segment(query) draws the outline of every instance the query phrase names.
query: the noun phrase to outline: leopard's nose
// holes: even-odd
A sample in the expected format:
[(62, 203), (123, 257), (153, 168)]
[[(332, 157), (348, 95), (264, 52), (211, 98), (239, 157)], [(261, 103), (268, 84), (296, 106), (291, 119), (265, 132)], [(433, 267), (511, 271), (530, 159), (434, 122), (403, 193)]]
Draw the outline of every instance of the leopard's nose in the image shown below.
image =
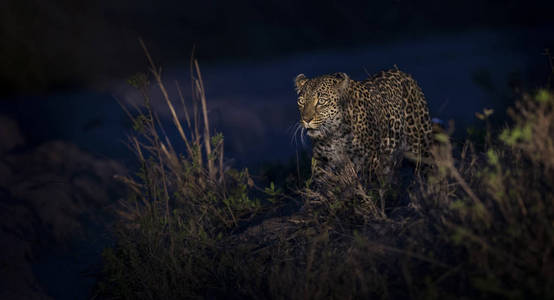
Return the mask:
[(310, 121), (314, 118), (303, 118), (302, 122), (304, 127), (307, 128), (308, 128), (311, 126), (309, 125)]
[(303, 120), (305, 123), (308, 123), (313, 120), (313, 117), (304, 117)]

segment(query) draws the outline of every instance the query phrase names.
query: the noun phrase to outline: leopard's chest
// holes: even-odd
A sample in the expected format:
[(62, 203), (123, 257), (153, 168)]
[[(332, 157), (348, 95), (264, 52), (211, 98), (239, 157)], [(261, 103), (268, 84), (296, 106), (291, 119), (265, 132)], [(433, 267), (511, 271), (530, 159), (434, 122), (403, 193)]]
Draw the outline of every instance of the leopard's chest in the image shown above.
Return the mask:
[(365, 154), (368, 152), (361, 138), (355, 135), (348, 123), (341, 119), (341, 124), (336, 128), (338, 128), (334, 134), (328, 136), (324, 139), (320, 140), (314, 142), (313, 153), (315, 158), (331, 169), (334, 169), (343, 165), (348, 162), (352, 162), (357, 166), (362, 166), (366, 161)]

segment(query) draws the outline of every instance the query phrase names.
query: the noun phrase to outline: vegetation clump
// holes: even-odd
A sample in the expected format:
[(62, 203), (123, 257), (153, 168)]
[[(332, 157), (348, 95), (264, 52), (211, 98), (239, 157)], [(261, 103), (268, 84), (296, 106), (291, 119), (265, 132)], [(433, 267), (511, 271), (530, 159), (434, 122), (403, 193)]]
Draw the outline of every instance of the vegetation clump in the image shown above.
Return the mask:
[[(224, 299), (341, 299), (364, 298), (391, 299), (434, 299), (455, 298), (484, 299), (492, 297), (554, 299), (554, 186), (554, 91), (547, 89), (524, 95), (509, 113), (513, 123), (498, 132), (489, 128), (488, 138), (483, 143), (470, 140), (454, 142), (447, 132), (439, 133), (423, 172), (413, 175), (398, 174), (399, 179), (388, 186), (367, 187), (361, 184), (352, 166), (346, 165), (339, 176), (331, 176), (324, 191), (309, 189), (309, 178), (297, 178), (285, 184), (269, 183), (267, 187), (258, 187), (247, 170), (237, 170), (225, 165), (223, 158), (224, 140), (220, 134), (211, 135), (200, 68), (195, 60), (191, 60), (194, 97), (190, 106), (181, 98), (184, 121), (179, 120), (176, 108), (165, 90), (159, 71), (146, 51), (151, 67), (151, 76), (140, 75), (130, 82), (144, 94), (145, 106), (136, 114), (130, 114), (137, 133), (129, 139), (141, 165), (135, 177), (120, 178), (129, 186), (129, 196), (118, 208), (119, 220), (114, 230), (118, 243), (104, 251), (104, 270), (96, 290), (98, 298), (117, 299), (172, 299), (195, 298)], [(161, 91), (186, 151), (180, 155), (160, 127), (160, 123), (150, 107), (149, 80), (150, 76)], [(485, 123), (493, 111), (486, 111), (482, 116)]]

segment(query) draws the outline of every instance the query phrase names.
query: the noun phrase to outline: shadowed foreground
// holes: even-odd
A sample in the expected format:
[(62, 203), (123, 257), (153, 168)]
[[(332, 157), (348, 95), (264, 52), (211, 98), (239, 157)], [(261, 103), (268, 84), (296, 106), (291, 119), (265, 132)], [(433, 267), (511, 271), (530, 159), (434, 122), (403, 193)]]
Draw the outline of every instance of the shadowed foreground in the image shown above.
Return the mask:
[[(488, 119), (492, 111), (487, 110), (476, 115), (483, 120), (483, 129), (476, 129), (466, 141), (451, 140), (447, 132), (435, 135), (436, 141), (423, 173), (415, 177), (409, 164), (398, 171), (397, 180), (388, 186), (362, 186), (352, 169), (347, 166), (339, 176), (331, 177), (326, 188), (316, 191), (310, 189), (304, 161), (299, 163), (281, 184), (259, 187), (247, 170), (235, 170), (225, 165), (223, 158), (224, 140), (222, 135), (210, 135), (203, 84), (197, 63), (193, 75), (195, 97), (191, 103), (176, 104), (163, 92), (165, 88), (152, 60), (151, 81), (159, 86), (181, 137), (181, 141), (171, 141), (164, 135), (150, 106), (148, 76), (140, 75), (129, 82), (144, 94), (145, 105), (130, 112), (136, 132), (129, 140), (142, 166), (135, 176), (119, 178), (128, 185), (129, 193), (118, 209), (119, 220), (114, 229), (118, 244), (104, 251), (104, 269), (95, 293), (99, 298), (156, 299), (208, 298), (213, 299), (380, 298), (384, 299), (429, 298), (554, 298), (553, 220), (554, 144), (554, 93), (547, 88), (520, 95), (520, 101), (508, 112), (513, 121), (509, 128), (491, 128)], [(182, 154), (176, 153), (173, 143), (184, 143), (186, 151)], [(185, 120), (179, 120), (175, 111), (185, 109)]]

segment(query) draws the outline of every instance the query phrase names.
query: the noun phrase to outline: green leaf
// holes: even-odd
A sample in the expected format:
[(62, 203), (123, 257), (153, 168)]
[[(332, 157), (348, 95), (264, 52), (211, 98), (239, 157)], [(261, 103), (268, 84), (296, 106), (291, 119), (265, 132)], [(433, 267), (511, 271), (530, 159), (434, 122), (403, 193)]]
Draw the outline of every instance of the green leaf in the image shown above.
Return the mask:
[(449, 208), (453, 210), (460, 210), (466, 208), (466, 204), (463, 202), (465, 201), (457, 200), (450, 203)]
[(439, 134), (435, 134), (435, 140), (436, 140), (442, 143), (447, 143), (449, 139), (448, 135), (441, 133), (437, 133)]
[(497, 154), (493, 149), (489, 149), (487, 152), (487, 154), (488, 162), (492, 165), (497, 165), (499, 161), (498, 155)]
[(128, 79), (127, 78), (127, 83), (133, 87), (138, 89), (143, 87), (149, 84), (147, 76), (145, 73), (137, 73)]
[(211, 145), (215, 147), (219, 145), (223, 140), (223, 134), (221, 133), (217, 133), (217, 134), (211, 137)]
[(524, 141), (528, 141), (531, 140), (532, 136), (532, 127), (530, 124), (526, 124), (523, 128), (521, 133), (521, 137)]
[(535, 97), (536, 101), (543, 103), (550, 101), (551, 97), (552, 97), (548, 90), (544, 89), (540, 89), (537, 93)]

